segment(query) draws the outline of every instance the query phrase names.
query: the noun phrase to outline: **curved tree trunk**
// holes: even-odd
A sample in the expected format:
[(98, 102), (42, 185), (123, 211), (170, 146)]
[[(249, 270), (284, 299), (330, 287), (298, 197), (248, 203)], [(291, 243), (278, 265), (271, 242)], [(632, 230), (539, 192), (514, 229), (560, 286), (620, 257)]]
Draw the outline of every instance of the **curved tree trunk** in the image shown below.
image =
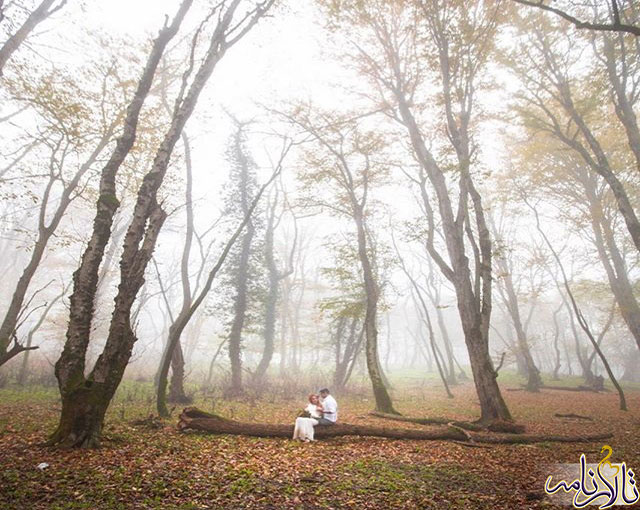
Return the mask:
[[(568, 279), (561, 261), (556, 251), (541, 227), (539, 217), (537, 210), (528, 203), (525, 198), (525, 202), (531, 208), (534, 213), (536, 220), (536, 227), (555, 259), (563, 279), (564, 287), (569, 298), (577, 321), (589, 339), (595, 351), (599, 357), (611, 381), (618, 393), (619, 397), (619, 406), (622, 411), (628, 411), (627, 407), (625, 395), (600, 347), (599, 343), (594, 337), (575, 299), (570, 287)], [(602, 386), (602, 378), (599, 385)], [(602, 340), (602, 334), (600, 341)]]
[[(183, 299), (180, 315), (186, 314), (191, 307), (193, 300), (189, 270), (191, 249), (194, 233), (193, 190), (193, 175), (190, 143), (187, 133), (183, 131), (181, 136), (184, 148), (186, 177), (185, 188), (185, 198), (186, 220), (185, 239), (181, 261), (181, 279)], [(184, 391), (185, 362), (181, 343), (179, 338), (172, 352), (168, 352), (164, 355), (171, 355), (172, 363), (171, 368), (172, 372), (168, 400), (172, 402), (187, 403), (191, 401)], [(172, 347), (172, 342), (168, 341), (166, 346), (169, 351)], [(203, 259), (200, 264), (206, 264)]]
[[(129, 360), (136, 337), (131, 324), (131, 309), (139, 291), (144, 283), (144, 274), (146, 266), (151, 258), (159, 234), (167, 213), (156, 203), (148, 220), (140, 216), (131, 223), (126, 239), (121, 264), (121, 280), (116, 298), (109, 331), (104, 349), (90, 374), (78, 380), (67, 380), (62, 395), (62, 411), (58, 427), (49, 440), (49, 444), (60, 444), (66, 447), (99, 447), (101, 431), (105, 413), (119, 385)], [(142, 233), (141, 245), (131, 239), (139, 229)]]
[[(158, 377), (158, 385), (156, 397), (156, 406), (160, 416), (168, 416), (169, 412), (166, 403), (166, 396), (167, 376), (169, 371), (171, 360), (166, 354), (176, 348), (184, 330), (194, 314), (204, 301), (210, 290), (214, 280), (236, 242), (248, 223), (261, 197), (266, 189), (280, 173), (288, 148), (282, 154), (276, 170), (265, 184), (259, 189), (243, 219), (227, 242), (217, 261), (209, 272), (205, 284), (193, 301), (188, 309), (182, 311), (170, 327), (167, 345), (161, 364)], [(211, 363), (208, 378), (209, 383), (213, 369), (213, 364), (228, 338), (226, 338), (220, 343)]]
[[(293, 273), (293, 261), (297, 240), (297, 228), (286, 269), (281, 270), (277, 267), (274, 240), (276, 228), (280, 222), (283, 213), (278, 216), (277, 212), (279, 192), (276, 188), (273, 200), (267, 210), (267, 225), (265, 231), (265, 244), (264, 251), (266, 264), (268, 272), (268, 290), (265, 303), (265, 315), (263, 336), (264, 340), (264, 347), (261, 359), (254, 374), (255, 380), (259, 381), (263, 379), (271, 363), (275, 349), (275, 334), (278, 304), (280, 293), (280, 282)], [(296, 221), (294, 216), (294, 227)]]
[[(169, 335), (161, 361), (157, 377), (158, 382), (157, 391), (165, 391), (168, 374), (168, 367), (164, 362), (165, 357), (171, 357), (171, 382), (169, 390), (168, 400), (172, 402), (187, 403), (191, 401), (184, 392), (184, 359), (180, 339), (183, 328), (176, 325), (176, 321), (182, 323), (188, 314), (190, 318), (190, 311), (193, 301), (189, 271), (190, 256), (194, 233), (194, 220), (192, 195), (193, 181), (191, 150), (187, 133), (183, 132), (181, 136), (184, 148), (186, 177), (185, 190), (185, 201), (186, 219), (185, 238), (180, 266), (182, 293), (182, 305), (178, 317), (174, 320), (169, 328)], [(163, 101), (167, 110), (171, 113), (170, 107), (166, 99), (166, 85), (163, 84)], [(163, 291), (169, 316), (173, 319), (170, 309), (170, 305)], [(157, 410), (163, 416), (166, 409), (161, 407)], [(206, 261), (202, 260), (201, 270)], [(158, 399), (163, 401), (164, 395)]]

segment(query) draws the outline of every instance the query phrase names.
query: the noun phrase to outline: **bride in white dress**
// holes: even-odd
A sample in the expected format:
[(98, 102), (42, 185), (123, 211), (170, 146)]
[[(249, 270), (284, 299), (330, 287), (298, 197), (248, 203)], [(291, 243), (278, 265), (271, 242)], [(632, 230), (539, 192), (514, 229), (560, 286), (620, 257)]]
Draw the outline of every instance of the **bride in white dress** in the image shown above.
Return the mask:
[(318, 418), (322, 418), (322, 407), (320, 403), (318, 395), (312, 394), (309, 397), (309, 403), (305, 409), (310, 417), (300, 417), (296, 418), (295, 426), (293, 436), (293, 440), (298, 439), (304, 441), (314, 441), (314, 426), (318, 425)]

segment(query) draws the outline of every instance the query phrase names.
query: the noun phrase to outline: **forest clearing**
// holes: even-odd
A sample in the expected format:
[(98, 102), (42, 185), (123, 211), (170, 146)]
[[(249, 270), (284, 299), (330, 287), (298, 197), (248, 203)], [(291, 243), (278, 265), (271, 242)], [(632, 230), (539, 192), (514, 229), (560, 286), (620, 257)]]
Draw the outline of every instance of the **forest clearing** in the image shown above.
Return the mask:
[[(144, 422), (153, 411), (153, 392), (147, 383), (128, 383), (119, 391), (108, 417), (102, 449), (92, 452), (53, 450), (42, 445), (59, 412), (54, 391), (42, 389), (21, 392), (2, 390), (2, 416), (7, 416), (0, 424), (0, 444), (5, 466), (0, 477), (3, 488), (0, 507), (44, 509), (122, 509), (137, 508), (214, 509), (218, 508), (331, 509), (442, 508), (464, 509), (523, 508), (563, 508), (546, 501), (543, 488), (548, 463), (573, 462), (585, 451), (590, 461), (600, 460), (601, 443), (539, 443), (528, 445), (494, 445), (484, 449), (449, 441), (419, 441), (356, 437), (323, 439), (311, 444), (282, 439), (208, 435), (197, 432), (178, 432), (175, 418)], [(630, 414), (619, 411), (613, 393), (582, 393), (579, 399), (568, 398), (569, 392), (548, 390), (535, 395), (525, 392), (507, 392), (507, 400), (519, 422), (524, 423), (528, 433), (578, 435), (608, 431), (615, 435), (606, 442), (612, 446), (616, 459), (623, 459), (630, 465), (639, 465), (640, 455), (637, 442), (640, 432), (640, 388), (629, 389)], [(398, 407), (407, 416), (444, 415), (459, 419), (472, 418), (476, 404), (472, 388), (468, 383), (457, 388), (454, 403), (437, 391), (427, 390), (419, 377), (398, 379)], [(261, 400), (240, 402), (220, 401), (216, 395), (198, 396), (197, 405), (243, 422), (290, 423), (300, 407), (297, 401), (267, 394)], [(344, 423), (389, 426), (387, 422), (370, 415), (371, 403), (365, 392), (341, 398)], [(554, 417), (555, 413), (588, 416), (594, 420)], [(42, 471), (36, 468), (42, 461), (50, 465)], [(426, 426), (407, 424), (405, 428), (422, 429)]]

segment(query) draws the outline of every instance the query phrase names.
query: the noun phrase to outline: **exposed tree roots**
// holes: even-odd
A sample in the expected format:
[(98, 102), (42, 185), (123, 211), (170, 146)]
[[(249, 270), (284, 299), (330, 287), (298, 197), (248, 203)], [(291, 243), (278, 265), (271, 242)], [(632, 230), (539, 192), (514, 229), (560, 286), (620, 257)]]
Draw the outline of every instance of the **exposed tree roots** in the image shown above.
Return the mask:
[[(342, 424), (338, 424), (331, 426), (324, 426), (316, 427), (315, 438), (326, 438), (342, 436), (367, 436), (397, 439), (422, 440), (443, 440), (476, 443), (499, 444), (527, 444), (541, 442), (585, 442), (598, 441), (611, 438), (612, 433), (570, 436), (515, 434), (504, 434), (496, 435), (484, 433), (469, 432), (456, 425), (443, 427), (435, 430), (417, 430)], [(179, 418), (178, 429), (183, 430), (192, 429), (217, 434), (241, 435), (259, 437), (273, 437), (292, 438), (294, 425), (283, 425), (248, 423), (239, 422), (204, 412), (194, 407), (188, 407), (183, 410)]]

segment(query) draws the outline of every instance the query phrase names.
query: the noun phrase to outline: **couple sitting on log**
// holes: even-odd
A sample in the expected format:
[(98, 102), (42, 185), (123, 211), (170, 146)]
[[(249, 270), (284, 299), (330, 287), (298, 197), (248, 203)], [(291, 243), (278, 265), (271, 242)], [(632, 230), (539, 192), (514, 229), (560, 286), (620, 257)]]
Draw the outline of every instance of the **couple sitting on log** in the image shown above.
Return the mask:
[(305, 441), (314, 441), (314, 426), (322, 426), (333, 425), (337, 422), (338, 413), (337, 402), (330, 393), (329, 389), (324, 388), (319, 391), (319, 395), (315, 394), (309, 395), (309, 403), (303, 412), (301, 416), (296, 419), (293, 436), (293, 440), (297, 439)]

